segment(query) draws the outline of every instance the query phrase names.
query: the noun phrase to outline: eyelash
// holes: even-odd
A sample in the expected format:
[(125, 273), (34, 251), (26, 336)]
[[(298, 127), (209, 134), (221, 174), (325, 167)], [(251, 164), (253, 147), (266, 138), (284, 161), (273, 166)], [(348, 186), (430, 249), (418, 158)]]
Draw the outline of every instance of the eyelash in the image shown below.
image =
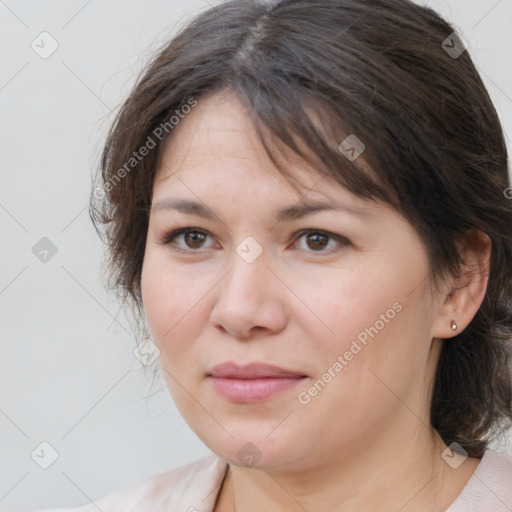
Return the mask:
[[(211, 236), (209, 232), (199, 228), (191, 227), (184, 227), (171, 230), (163, 235), (158, 237), (157, 242), (162, 245), (169, 245), (180, 235), (192, 232), (200, 233), (209, 236)], [(350, 244), (350, 242), (344, 237), (326, 231), (309, 228), (308, 229), (304, 229), (295, 234), (294, 240), (299, 239), (305, 235), (310, 234), (319, 234), (327, 236), (330, 239), (335, 239), (342, 247)], [(201, 252), (201, 248), (197, 249), (183, 249), (175, 246), (173, 250), (184, 253), (197, 253)], [(310, 250), (305, 252), (324, 254), (329, 254), (333, 252), (332, 250), (322, 250), (316, 251)]]

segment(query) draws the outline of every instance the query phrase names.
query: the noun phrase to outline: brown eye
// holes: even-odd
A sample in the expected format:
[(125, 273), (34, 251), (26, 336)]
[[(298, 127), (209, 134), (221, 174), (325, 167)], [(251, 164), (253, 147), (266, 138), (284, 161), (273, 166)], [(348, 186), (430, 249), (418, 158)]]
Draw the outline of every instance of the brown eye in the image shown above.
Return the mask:
[(326, 234), (320, 233), (310, 233), (306, 236), (308, 247), (315, 250), (321, 250), (325, 248), (328, 243), (329, 238)]
[[(296, 243), (299, 249), (305, 250), (306, 252), (329, 253), (336, 249), (336, 245), (339, 248), (347, 245), (350, 243), (347, 239), (339, 235), (311, 229), (300, 232)], [(299, 242), (305, 240), (306, 243), (301, 245)]]
[(190, 230), (184, 233), (184, 240), (187, 246), (191, 248), (200, 248), (205, 239), (206, 234), (202, 232)]
[(210, 235), (206, 232), (202, 230), (191, 228), (178, 228), (160, 237), (158, 241), (160, 244), (172, 246), (176, 250), (184, 252), (192, 250), (192, 251), (209, 247), (204, 245), (205, 241)]

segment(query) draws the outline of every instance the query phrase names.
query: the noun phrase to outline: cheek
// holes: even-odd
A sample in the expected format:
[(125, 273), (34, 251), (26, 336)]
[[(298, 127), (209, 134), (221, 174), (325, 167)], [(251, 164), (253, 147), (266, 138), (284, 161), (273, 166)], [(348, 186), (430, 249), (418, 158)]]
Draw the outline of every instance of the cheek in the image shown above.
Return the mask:
[[(315, 398), (318, 407), (329, 406), (341, 412), (350, 409), (355, 417), (361, 419), (370, 414), (377, 420), (379, 416), (385, 417), (388, 412), (402, 406), (397, 398), (420, 393), (418, 386), (423, 386), (422, 376), (426, 372), (429, 349), (428, 320), (422, 316), (427, 315), (428, 305), (425, 297), (408, 293), (407, 283), (395, 280), (374, 286), (368, 284), (364, 287), (356, 286), (352, 288), (353, 297), (340, 299), (337, 305), (330, 308), (331, 326), (337, 335), (324, 336), (321, 357), (322, 365), (316, 377), (321, 381), (318, 385), (323, 397)], [(369, 411), (369, 403), (374, 410)]]
[[(352, 389), (358, 389), (363, 395), (370, 392), (371, 384), (380, 387), (370, 369), (388, 381), (407, 379), (407, 373), (422, 365), (427, 345), (420, 347), (427, 325), (421, 314), (426, 313), (426, 298), (422, 296), (420, 290), (411, 293), (422, 274), (422, 268), (406, 268), (397, 261), (387, 261), (382, 258), (363, 267), (356, 267), (330, 274), (320, 287), (304, 281), (297, 294), (301, 297), (308, 297), (304, 302), (312, 308), (295, 317), (301, 322), (301, 330), (310, 334), (306, 337), (315, 344), (304, 349), (314, 350), (318, 364), (316, 368), (320, 376), (329, 371), (337, 376), (330, 391), (348, 386)], [(404, 361), (408, 362), (409, 370), (404, 370)]]
[(165, 328), (165, 324), (169, 323), (170, 318), (175, 317), (174, 307), (178, 305), (168, 301), (173, 296), (169, 292), (170, 283), (168, 277), (159, 270), (159, 265), (154, 261), (150, 254), (146, 252), (141, 277), (141, 291), (144, 309), (150, 327), (156, 342)]
[[(395, 286), (384, 278), (377, 265), (337, 270), (324, 276), (317, 280), (303, 280), (297, 288), (297, 295), (307, 307), (303, 307), (303, 313), (294, 317), (302, 323), (302, 329), (306, 332), (310, 332), (311, 341), (320, 336), (323, 341), (321, 346), (331, 357), (338, 355), (349, 348), (351, 341), (360, 335), (360, 339), (364, 342), (365, 329), (373, 325), (377, 321), (381, 322), (380, 315), (391, 309), (388, 316), (395, 316), (395, 312), (392, 308), (397, 296)], [(322, 283), (321, 287), (315, 283)]]
[(173, 339), (182, 324), (186, 323), (187, 312), (191, 312), (194, 302), (194, 281), (181, 275), (176, 270), (170, 269), (150, 253), (145, 257), (141, 278), (141, 290), (145, 313), (155, 342), (159, 345), (164, 345), (169, 340)]
[[(187, 423), (194, 425), (199, 422), (201, 412), (185, 390), (197, 388), (199, 376), (190, 370), (202, 364), (195, 342), (203, 325), (202, 315), (206, 315), (206, 300), (204, 286), (188, 274), (169, 267), (165, 261), (158, 261), (158, 257), (149, 253), (144, 262), (141, 278), (141, 289), (144, 305), (144, 309), (154, 342), (160, 350), (159, 364), (168, 389), (176, 405)], [(208, 419), (202, 419), (205, 423)]]

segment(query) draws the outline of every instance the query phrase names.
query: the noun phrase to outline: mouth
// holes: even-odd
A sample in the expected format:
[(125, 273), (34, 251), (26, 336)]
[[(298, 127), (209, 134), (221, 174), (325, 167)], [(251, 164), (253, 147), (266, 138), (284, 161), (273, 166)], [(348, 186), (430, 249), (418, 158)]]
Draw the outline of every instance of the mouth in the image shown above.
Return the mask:
[(248, 403), (264, 401), (277, 394), (296, 386), (308, 377), (306, 374), (272, 365), (257, 363), (252, 363), (241, 366), (231, 362), (227, 362), (216, 366), (207, 374), (207, 378), (211, 381), (214, 388), (220, 395), (232, 402), (239, 403)]

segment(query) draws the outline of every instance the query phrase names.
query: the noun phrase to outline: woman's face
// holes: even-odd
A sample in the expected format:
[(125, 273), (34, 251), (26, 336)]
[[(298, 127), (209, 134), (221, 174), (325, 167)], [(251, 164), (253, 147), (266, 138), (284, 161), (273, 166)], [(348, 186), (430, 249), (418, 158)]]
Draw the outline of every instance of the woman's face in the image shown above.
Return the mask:
[[(161, 351), (160, 361), (168, 387), (185, 420), (210, 449), (229, 462), (265, 468), (299, 468), (380, 450), (385, 457), (385, 447), (409, 442), (428, 420), (429, 390), (439, 352), (438, 342), (432, 343), (435, 319), (441, 302), (428, 288), (429, 269), (425, 249), (410, 223), (392, 209), (356, 197), (338, 185), (324, 179), (298, 160), (288, 160), (305, 189), (299, 195), (278, 173), (259, 144), (246, 113), (234, 96), (217, 94), (204, 99), (178, 124), (167, 144), (154, 183), (153, 201), (142, 273), (142, 291), (145, 310), (155, 343)], [(271, 365), (281, 368), (241, 368), (239, 375), (229, 367), (214, 368), (225, 363)], [(165, 244), (164, 239), (173, 229), (190, 229)], [(316, 201), (333, 207), (308, 211), (305, 206)]]

